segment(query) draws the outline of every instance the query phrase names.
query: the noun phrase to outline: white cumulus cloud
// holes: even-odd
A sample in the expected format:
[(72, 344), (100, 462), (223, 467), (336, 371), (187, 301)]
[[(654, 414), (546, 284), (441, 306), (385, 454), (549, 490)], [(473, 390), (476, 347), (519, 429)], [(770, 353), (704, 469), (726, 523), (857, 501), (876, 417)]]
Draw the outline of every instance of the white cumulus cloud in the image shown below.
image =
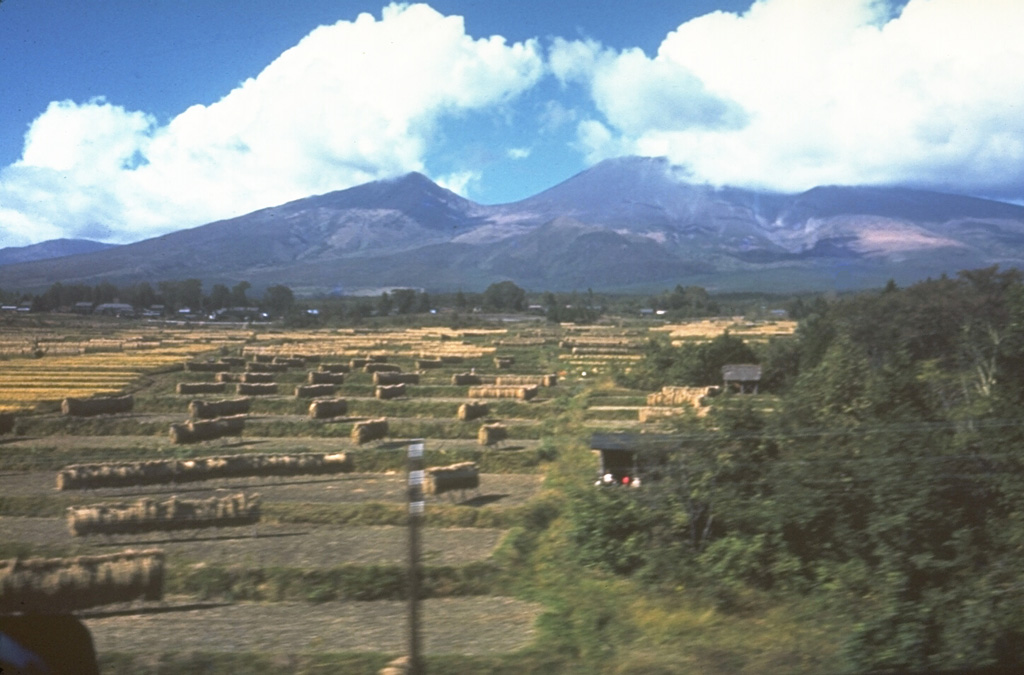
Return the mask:
[(555, 42), (549, 61), (561, 79), (586, 83), (600, 118), (580, 121), (577, 138), (592, 160), (623, 152), (666, 156), (688, 167), (696, 178), (711, 182), (793, 190), (829, 183), (904, 183), (1013, 198), (1024, 198), (1024, 39), (1024, 3), (1014, 0), (911, 0), (900, 10), (880, 0), (758, 0), (742, 15), (718, 11), (689, 21), (666, 36), (656, 55), (650, 58), (637, 49), (613, 52), (591, 42)]
[[(425, 4), (393, 4), (385, 8), (379, 21), (369, 14), (316, 29), (257, 74), (213, 104), (193, 106), (163, 125), (143, 111), (130, 111), (100, 97), (83, 103), (56, 101), (31, 124), (20, 161), (0, 170), (0, 245), (15, 245), (57, 236), (86, 237), (125, 242), (408, 171), (422, 170), (432, 131), (443, 116), (505, 104), (536, 83), (546, 68), (540, 46), (534, 41), (510, 44), (498, 36), (477, 40), (467, 34), (461, 16), (443, 16)], [(464, 189), (469, 175), (451, 182)]]

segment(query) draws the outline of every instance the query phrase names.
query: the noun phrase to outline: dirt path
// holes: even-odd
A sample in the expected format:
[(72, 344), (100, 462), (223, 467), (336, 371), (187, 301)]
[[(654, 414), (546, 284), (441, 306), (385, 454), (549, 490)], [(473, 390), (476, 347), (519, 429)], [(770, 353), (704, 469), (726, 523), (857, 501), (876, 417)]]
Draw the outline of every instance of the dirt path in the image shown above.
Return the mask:
[[(188, 604), (188, 599), (142, 609), (87, 612), (79, 614), (92, 633), (97, 653), (230, 652), (293, 653), (343, 651), (367, 651), (400, 654), (407, 643), (406, 602), (368, 602), (292, 603)], [(485, 654), (515, 651), (527, 645), (534, 637), (533, 625), (543, 608), (539, 605), (502, 596), (423, 600), (421, 607), (423, 649), (428, 653)]]

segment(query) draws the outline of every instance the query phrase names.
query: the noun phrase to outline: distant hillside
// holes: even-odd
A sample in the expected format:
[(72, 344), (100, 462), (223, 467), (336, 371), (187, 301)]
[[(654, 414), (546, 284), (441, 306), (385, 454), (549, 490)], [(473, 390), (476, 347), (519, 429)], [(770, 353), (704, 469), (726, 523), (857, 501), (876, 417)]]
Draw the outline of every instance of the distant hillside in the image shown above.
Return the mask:
[(58, 258), (108, 249), (114, 245), (89, 240), (77, 239), (56, 239), (21, 247), (10, 247), (0, 248), (0, 266), (28, 262)]
[(417, 173), (305, 199), (124, 246), (0, 267), (0, 288), (44, 289), (55, 281), (122, 284), (194, 277), (207, 284), (249, 282), (256, 288), (282, 283), (303, 295), (399, 286), (441, 290), (481, 290), (495, 281), (510, 280), (530, 290), (655, 290), (678, 284), (696, 284), (712, 290), (842, 290), (881, 286), (890, 278), (902, 284), (945, 273), (997, 264), (1007, 267), (1024, 266), (1024, 207), (969, 197), (886, 186), (823, 186), (798, 194), (769, 193), (688, 183), (665, 159), (628, 157), (608, 160), (526, 200), (504, 205), (480, 205), (454, 194)]

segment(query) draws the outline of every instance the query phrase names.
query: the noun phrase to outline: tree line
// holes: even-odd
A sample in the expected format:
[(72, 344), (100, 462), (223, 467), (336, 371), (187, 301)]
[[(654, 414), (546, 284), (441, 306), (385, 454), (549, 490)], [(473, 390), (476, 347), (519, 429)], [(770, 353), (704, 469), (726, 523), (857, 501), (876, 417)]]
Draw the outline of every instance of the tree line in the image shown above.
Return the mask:
[(636, 371), (617, 374), (622, 385), (710, 384), (722, 362), (761, 362), (773, 393), (767, 396), (726, 395), (714, 401), (707, 416), (684, 418), (675, 429), (680, 449), (653, 463), (642, 489), (581, 489), (571, 504), (569, 540), (580, 562), (655, 588), (700, 587), (724, 610), (739, 611), (756, 598), (819, 597), (823, 615), (843, 615), (853, 627), (844, 646), (845, 668), (852, 672), (930, 672), (993, 666), (1006, 667), (1024, 662), (1024, 330), (1024, 285), (1019, 271), (990, 268), (849, 297), (813, 304), (793, 338), (753, 346), (726, 334), (701, 346), (649, 345), (649, 361)]

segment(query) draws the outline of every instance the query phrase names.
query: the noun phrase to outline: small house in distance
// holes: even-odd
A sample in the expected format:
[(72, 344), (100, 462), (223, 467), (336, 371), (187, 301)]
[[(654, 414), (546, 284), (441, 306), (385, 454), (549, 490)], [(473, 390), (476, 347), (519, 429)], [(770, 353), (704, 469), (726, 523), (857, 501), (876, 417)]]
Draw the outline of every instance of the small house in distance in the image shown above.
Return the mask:
[(613, 433), (596, 433), (591, 436), (591, 449), (598, 454), (600, 459), (599, 476), (595, 484), (601, 486), (614, 486), (619, 485), (637, 487), (644, 481), (656, 478), (669, 456), (681, 448), (681, 439), (676, 436), (657, 434)]
[(757, 364), (729, 364), (722, 367), (723, 386), (726, 391), (737, 391), (741, 394), (757, 394), (763, 368)]

